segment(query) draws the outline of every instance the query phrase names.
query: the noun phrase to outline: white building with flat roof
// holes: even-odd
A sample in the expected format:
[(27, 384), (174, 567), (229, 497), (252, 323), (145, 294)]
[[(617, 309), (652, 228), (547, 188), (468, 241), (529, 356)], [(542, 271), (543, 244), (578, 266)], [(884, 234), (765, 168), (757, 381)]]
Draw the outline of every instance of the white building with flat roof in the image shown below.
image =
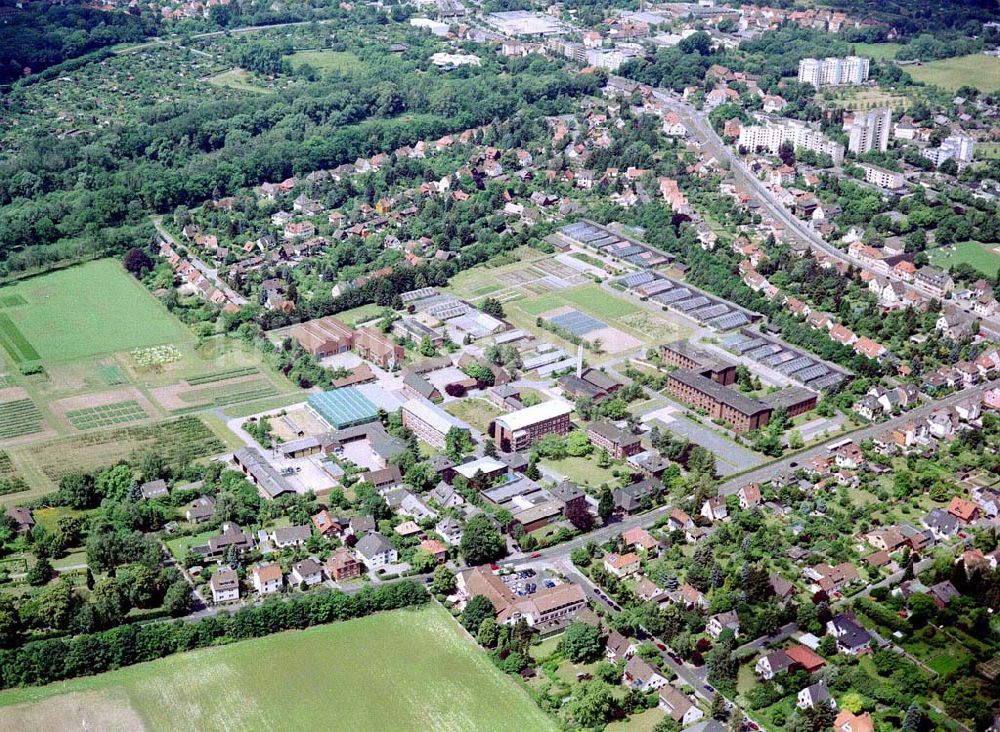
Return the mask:
[(496, 417), (494, 435), (502, 451), (518, 451), (526, 448), (547, 434), (555, 433), (561, 435), (567, 434), (570, 428), (569, 416), (573, 410), (573, 405), (561, 400), (552, 400)]
[(844, 146), (834, 142), (819, 132), (803, 124), (788, 120), (780, 123), (770, 122), (764, 125), (742, 126), (737, 144), (751, 152), (762, 149), (777, 155), (783, 143), (788, 142), (796, 148), (801, 148), (829, 155), (837, 164), (843, 160)]
[(825, 86), (854, 85), (862, 84), (868, 78), (870, 61), (866, 57), (850, 56), (845, 58), (828, 57), (823, 59), (807, 58), (801, 60), (799, 64), (798, 81), (802, 83), (808, 83), (815, 87)]

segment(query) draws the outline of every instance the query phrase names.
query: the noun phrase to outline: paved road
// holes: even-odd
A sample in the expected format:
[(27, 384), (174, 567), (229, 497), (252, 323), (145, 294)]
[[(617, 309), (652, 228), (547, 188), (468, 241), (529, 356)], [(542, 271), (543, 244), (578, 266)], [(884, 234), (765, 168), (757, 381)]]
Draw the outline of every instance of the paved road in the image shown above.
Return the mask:
[[(227, 284), (222, 279), (218, 274), (218, 270), (210, 267), (189, 252), (188, 260), (219, 289), (223, 292), (230, 301), (240, 306), (247, 304), (248, 300), (240, 295)], [(158, 234), (166, 241), (173, 246), (179, 245), (168, 231), (164, 228), (160, 217), (154, 217), (153, 222)]]
[[(757, 200), (770, 214), (772, 218), (784, 225), (786, 232), (794, 235), (813, 249), (846, 263), (863, 267), (861, 262), (849, 256), (846, 252), (827, 242), (814, 230), (803, 221), (792, 214), (775, 196), (773, 192), (763, 184), (725, 144), (712, 127), (705, 112), (697, 110), (670, 90), (659, 89), (654, 92), (657, 97), (671, 105), (681, 118), (683, 123), (700, 138), (705, 149), (719, 161), (728, 161), (731, 175), (743, 191)], [(1000, 334), (1000, 321), (993, 319), (984, 319), (981, 326), (995, 334)], [(970, 322), (976, 320), (976, 316), (964, 310), (955, 310), (961, 319)], [(902, 283), (906, 289), (924, 296), (930, 294), (913, 285)]]
[(744, 485), (752, 482), (761, 483), (769, 481), (781, 473), (795, 470), (804, 465), (813, 457), (826, 454), (828, 445), (848, 436), (856, 442), (860, 442), (885, 431), (912, 421), (924, 420), (934, 409), (953, 405), (967, 398), (975, 391), (1000, 385), (1000, 379), (973, 388), (954, 393), (938, 400), (930, 401), (900, 416), (884, 422), (865, 427), (850, 433), (841, 433), (818, 445), (746, 473), (720, 485), (720, 494), (725, 495), (734, 494)]

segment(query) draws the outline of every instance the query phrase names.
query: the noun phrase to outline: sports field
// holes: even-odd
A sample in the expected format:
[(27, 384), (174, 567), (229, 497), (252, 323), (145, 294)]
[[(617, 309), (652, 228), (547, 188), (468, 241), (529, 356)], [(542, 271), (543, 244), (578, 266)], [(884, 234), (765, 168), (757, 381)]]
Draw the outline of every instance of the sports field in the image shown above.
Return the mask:
[(958, 242), (953, 248), (939, 248), (928, 251), (929, 258), (932, 264), (946, 269), (957, 264), (965, 263), (970, 265), (992, 279), (1000, 268), (1000, 255), (987, 246), (975, 241)]
[(25, 303), (5, 308), (0, 316), (0, 343), (15, 362), (39, 360), (59, 362), (190, 338), (181, 324), (114, 260), (105, 259), (54, 272), (0, 288), (0, 298), (21, 298)]
[(992, 92), (1000, 89), (1000, 59), (982, 54), (969, 55), (929, 62), (919, 66), (909, 66), (904, 69), (914, 80), (938, 86), (944, 89), (953, 91), (964, 85), (972, 86), (983, 92)]
[(399, 611), (183, 654), (93, 677), (42, 687), (0, 692), (0, 730), (67, 729), (231, 730), (276, 730), (301, 729), (358, 730), (555, 730), (555, 726), (511, 680), (498, 670), (441, 607), (435, 606)]

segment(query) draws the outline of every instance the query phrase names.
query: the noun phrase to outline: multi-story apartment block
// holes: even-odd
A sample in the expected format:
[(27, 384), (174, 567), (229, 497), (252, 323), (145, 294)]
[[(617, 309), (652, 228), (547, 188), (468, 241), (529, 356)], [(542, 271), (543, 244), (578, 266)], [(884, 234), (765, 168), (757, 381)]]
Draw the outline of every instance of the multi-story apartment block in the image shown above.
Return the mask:
[(726, 387), (736, 381), (736, 365), (725, 361), (702, 349), (692, 345), (686, 341), (680, 340), (665, 344), (660, 347), (660, 358), (665, 365), (693, 371)]
[(865, 173), (865, 180), (879, 187), (891, 190), (895, 190), (900, 188), (904, 185), (905, 179), (902, 173), (891, 171), (881, 167), (869, 164), (865, 164), (861, 166)]
[(837, 164), (843, 160), (844, 146), (834, 142), (819, 132), (803, 124), (790, 121), (779, 123), (769, 123), (765, 125), (745, 126), (741, 128), (737, 144), (751, 151), (762, 149), (776, 155), (784, 142), (789, 142), (796, 148), (801, 148), (829, 155)]
[(850, 130), (848, 150), (856, 154), (863, 154), (872, 150), (885, 151), (888, 145), (892, 114), (890, 108), (876, 108), (864, 113), (857, 114)]
[(742, 434), (763, 427), (768, 423), (773, 410), (769, 405), (748, 397), (692, 371), (681, 369), (670, 374), (667, 389), (671, 396), (698, 409), (704, 410), (712, 418), (729, 424), (735, 432)]
[(952, 159), (962, 162), (971, 162), (973, 158), (975, 142), (973, 138), (962, 135), (953, 135), (944, 139), (940, 147), (925, 149), (922, 154), (933, 162), (938, 167), (946, 161)]
[(869, 59), (855, 56), (843, 58), (830, 57), (823, 59), (807, 58), (801, 60), (799, 66), (798, 81), (802, 83), (808, 83), (816, 87), (831, 85), (855, 85), (862, 84), (868, 78), (869, 70)]
[(558, 400), (552, 400), (496, 417), (493, 427), (494, 438), (503, 452), (524, 450), (544, 436), (551, 433), (566, 435), (570, 427), (570, 415), (572, 408), (571, 404)]

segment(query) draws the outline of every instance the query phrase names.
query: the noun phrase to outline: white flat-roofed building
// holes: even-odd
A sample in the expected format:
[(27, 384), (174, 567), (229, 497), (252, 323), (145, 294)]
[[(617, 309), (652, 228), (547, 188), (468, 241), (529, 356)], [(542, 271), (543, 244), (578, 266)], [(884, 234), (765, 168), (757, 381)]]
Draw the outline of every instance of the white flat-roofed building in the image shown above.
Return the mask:
[(507, 471), (507, 465), (495, 458), (486, 456), (475, 460), (455, 466), (454, 471), (470, 480), (478, 473), (490, 479)]
[(845, 58), (828, 57), (823, 59), (807, 58), (799, 62), (798, 82), (807, 83), (815, 87), (830, 85), (855, 85), (862, 84), (868, 78), (870, 64), (869, 59), (862, 57), (850, 56)]
[(829, 155), (837, 164), (843, 160), (844, 146), (834, 142), (820, 132), (802, 124), (788, 121), (781, 123), (770, 123), (763, 125), (744, 126), (740, 129), (738, 144), (753, 153), (760, 148), (777, 155), (783, 143), (788, 142), (796, 148), (801, 148)]
[(545, 435), (553, 433), (566, 436), (570, 428), (570, 415), (574, 407), (568, 403), (560, 400), (552, 400), (496, 417), (495, 421), (494, 436), (503, 451), (519, 451), (532, 445)]
[(436, 449), (444, 449), (446, 435), (451, 427), (468, 430), (468, 426), (439, 407), (424, 399), (411, 399), (402, 405), (402, 419), (403, 425), (412, 430), (417, 437)]
[(869, 164), (863, 164), (862, 167), (865, 172), (865, 180), (881, 188), (892, 190), (902, 188), (905, 182), (905, 178), (902, 173), (888, 170), (881, 167)]

